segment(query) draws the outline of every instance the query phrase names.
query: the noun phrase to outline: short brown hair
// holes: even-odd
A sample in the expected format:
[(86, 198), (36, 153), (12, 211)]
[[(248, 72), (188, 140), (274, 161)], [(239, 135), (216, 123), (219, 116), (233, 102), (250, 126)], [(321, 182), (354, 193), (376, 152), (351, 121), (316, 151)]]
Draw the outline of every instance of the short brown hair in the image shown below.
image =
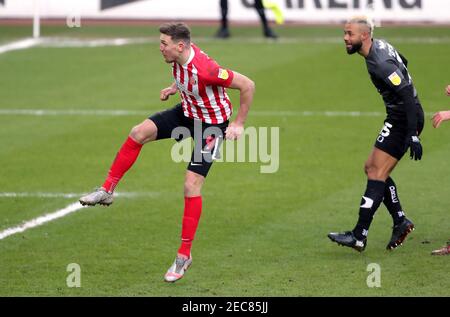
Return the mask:
[(173, 41), (181, 40), (187, 43), (190, 43), (190, 30), (188, 26), (184, 23), (180, 22), (169, 22), (161, 25), (159, 28), (160, 33), (167, 35), (171, 37)]

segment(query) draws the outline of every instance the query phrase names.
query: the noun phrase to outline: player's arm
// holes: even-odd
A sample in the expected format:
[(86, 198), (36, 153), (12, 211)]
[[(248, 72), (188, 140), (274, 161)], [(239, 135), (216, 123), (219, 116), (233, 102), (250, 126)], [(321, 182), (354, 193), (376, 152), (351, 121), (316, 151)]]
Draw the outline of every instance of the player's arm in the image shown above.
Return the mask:
[[(434, 114), (432, 118), (434, 128), (438, 128), (443, 121), (445, 121), (450, 120), (450, 110), (446, 110), (448, 111), (440, 111)], [(450, 96), (450, 85), (448, 85), (445, 92), (447, 96)]]
[(438, 128), (443, 121), (445, 121), (450, 120), (450, 110), (446, 111), (440, 111), (434, 114), (432, 119), (434, 128)]
[(240, 106), (236, 117), (234, 121), (230, 123), (226, 131), (226, 138), (232, 140), (239, 138), (242, 133), (244, 129), (244, 125), (249, 111), (249, 109), (252, 103), (255, 90), (255, 83), (250, 79), (244, 75), (233, 71), (234, 75), (231, 83), (228, 87), (232, 89), (236, 89), (240, 91)]
[(418, 135), (417, 127), (417, 123), (416, 102), (414, 96), (414, 89), (412, 85), (407, 85), (397, 92), (403, 102), (408, 124), (408, 130), (406, 143), (410, 149), (410, 155), (411, 159), (420, 160), (423, 152)]
[(408, 61), (404, 55), (402, 55), (399, 51), (398, 53), (399, 55), (402, 60), (402, 61), (406, 68), (408, 65)]
[(169, 96), (172, 95), (176, 94), (177, 90), (177, 86), (175, 81), (173, 84), (168, 87), (161, 90), (160, 94), (160, 98), (163, 102), (164, 101), (168, 100)]
[(393, 63), (388, 62), (382, 64), (379, 70), (378, 69), (379, 74), (397, 95), (402, 102), (407, 119), (407, 138), (405, 141), (406, 145), (410, 148), (410, 158), (416, 160), (420, 160), (423, 152), (418, 135), (417, 126), (417, 110), (416, 101), (414, 95), (414, 88), (409, 78), (405, 78), (399, 68)]
[(412, 85), (407, 85), (397, 92), (403, 102), (405, 112), (407, 117), (408, 125), (408, 130), (409, 134), (413, 135), (417, 135), (417, 123), (416, 106), (416, 102), (414, 96), (414, 89)]

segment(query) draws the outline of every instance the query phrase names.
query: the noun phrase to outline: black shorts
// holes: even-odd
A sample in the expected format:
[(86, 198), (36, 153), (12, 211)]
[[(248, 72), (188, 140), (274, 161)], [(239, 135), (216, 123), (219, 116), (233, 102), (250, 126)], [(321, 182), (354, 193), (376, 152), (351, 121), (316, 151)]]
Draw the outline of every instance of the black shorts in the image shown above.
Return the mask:
[(228, 125), (229, 121), (219, 124), (209, 124), (193, 119), (185, 117), (181, 104), (178, 104), (172, 108), (162, 111), (150, 116), (149, 119), (153, 121), (158, 128), (156, 140), (172, 138), (178, 142), (190, 137), (194, 138), (194, 148), (187, 169), (191, 171), (206, 177), (211, 166), (214, 160), (220, 157), (219, 148), (224, 138), (226, 129)]
[[(388, 118), (384, 120), (384, 125), (379, 134), (375, 142), (374, 146), (379, 149), (400, 160), (406, 152), (408, 148), (408, 144), (406, 142), (407, 133), (408, 131), (407, 120), (395, 120)], [(424, 119), (423, 112), (418, 114), (417, 129), (418, 135), (420, 135), (423, 129), (424, 125)]]

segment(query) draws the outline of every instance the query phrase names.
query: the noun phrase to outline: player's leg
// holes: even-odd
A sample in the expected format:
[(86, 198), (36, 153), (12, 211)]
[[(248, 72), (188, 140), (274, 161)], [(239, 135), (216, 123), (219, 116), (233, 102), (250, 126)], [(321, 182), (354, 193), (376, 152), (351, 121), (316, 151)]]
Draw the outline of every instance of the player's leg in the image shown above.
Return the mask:
[(218, 31), (216, 35), (216, 37), (221, 38), (226, 38), (230, 37), (230, 34), (228, 26), (228, 1), (226, 0), (220, 0), (221, 14), (221, 26)]
[[(386, 185), (383, 203), (384, 203), (392, 217), (394, 226), (398, 225), (405, 221), (405, 214), (402, 208), (399, 197), (397, 187), (392, 177), (388, 177), (386, 181)], [(423, 112), (420, 107), (418, 115), (418, 125), (417, 127), (418, 135), (420, 135), (423, 129), (424, 123), (424, 116)], [(403, 155), (405, 146), (403, 146), (403, 151), (400, 147), (396, 152), (398, 153), (397, 156), (400, 160)], [(399, 138), (398, 143), (403, 143), (400, 141), (406, 137), (403, 133)]]
[(351, 247), (361, 252), (366, 248), (368, 231), (374, 215), (383, 199), (385, 190), (385, 182), (389, 175), (396, 165), (398, 161), (396, 158), (385, 152), (375, 147), (374, 147), (365, 164), (365, 171), (368, 178), (366, 189), (361, 201), (358, 221), (355, 227), (352, 231), (348, 231), (344, 233), (330, 233), (328, 237), (339, 244)]
[(274, 38), (274, 39), (278, 37), (271, 29), (268, 24), (268, 22), (265, 13), (265, 9), (263, 5), (262, 0), (255, 0), (255, 8), (260, 18), (263, 29), (264, 36), (268, 38)]
[(397, 187), (392, 178), (388, 177), (386, 181), (386, 185), (384, 197), (383, 201), (388, 210), (392, 217), (393, 221), (393, 228), (391, 237), (385, 249), (392, 250), (396, 248), (401, 245), (409, 233), (414, 230), (414, 225), (412, 221), (407, 218), (401, 206), (397, 191)]
[[(401, 245), (407, 236), (414, 228), (412, 221), (407, 218), (403, 209), (402, 208), (398, 194), (398, 188), (391, 176), (386, 179), (386, 184), (383, 202), (391, 215), (394, 223), (391, 237), (386, 247), (387, 250), (392, 250)], [(407, 128), (404, 122), (389, 121), (392, 123), (385, 124), (385, 128), (381, 131), (376, 143), (376, 146), (386, 151), (399, 160), (401, 159), (406, 152), (407, 145), (405, 144)], [(417, 127), (418, 135), (420, 135), (424, 125), (424, 116), (423, 111), (418, 111), (418, 123)], [(422, 110), (420, 106), (418, 110)], [(383, 134), (386, 136), (383, 138)]]
[(155, 140), (157, 135), (157, 128), (154, 122), (150, 119), (146, 119), (140, 124), (133, 127), (127, 139), (120, 149), (109, 171), (107, 178), (102, 187), (108, 192), (113, 192), (116, 186), (125, 173), (129, 170), (136, 160), (144, 144)]
[(392, 217), (394, 226), (399, 224), (405, 219), (405, 214), (402, 208), (397, 190), (397, 186), (391, 176), (386, 179), (386, 184), (383, 202)]
[(166, 282), (174, 282), (182, 278), (186, 270), (192, 263), (191, 249), (202, 211), (202, 201), (201, 190), (207, 175), (212, 165), (215, 158), (218, 157), (218, 149), (221, 143), (226, 125), (219, 128), (215, 127), (207, 133), (203, 135), (201, 143), (195, 145), (193, 150), (191, 159), (186, 172), (184, 187), (184, 212), (182, 222), (181, 244), (178, 251), (177, 256), (173, 264), (166, 273), (165, 278)]
[(450, 253), (450, 240), (449, 240), (446, 245), (439, 249), (433, 250), (431, 254), (434, 255), (449, 255)]
[(97, 204), (110, 205), (113, 201), (113, 191), (125, 173), (129, 170), (136, 160), (144, 144), (156, 140), (170, 138), (173, 129), (179, 125), (183, 116), (183, 111), (180, 103), (172, 108), (166, 110), (155, 114), (146, 119), (141, 123), (133, 127), (127, 139), (121, 147), (109, 170), (107, 177), (102, 187), (91, 193), (80, 198), (80, 203), (84, 205), (89, 205), (93, 206)]
[[(400, 161), (406, 152), (407, 146), (405, 142), (406, 138), (407, 127), (405, 121), (399, 122), (391, 120), (386, 120), (384, 126), (379, 135), (375, 144), (376, 147), (394, 157), (399, 161)], [(388, 177), (386, 180), (386, 185), (384, 199), (383, 201), (393, 218), (394, 224), (400, 223), (404, 215), (398, 196), (397, 186), (392, 178)], [(420, 135), (424, 125), (424, 115), (419, 103), (420, 109), (417, 116), (417, 133)]]
[(205, 180), (205, 176), (196, 173), (188, 170), (186, 172), (184, 187), (184, 211), (182, 225), (181, 244), (178, 253), (190, 258), (191, 249), (201, 214), (202, 208), (202, 202), (201, 189)]
[(164, 279), (168, 282), (174, 282), (182, 278), (185, 272), (192, 263), (191, 249), (202, 211), (202, 202), (201, 189), (205, 179), (204, 176), (188, 170), (186, 172), (184, 187), (184, 209), (182, 221), (181, 243), (175, 260), (173, 264), (166, 273)]
[(353, 233), (358, 240), (365, 240), (367, 237), (368, 231), (374, 215), (379, 206), (383, 200), (386, 186), (386, 180), (396, 165), (398, 161), (396, 158), (385, 152), (375, 147), (374, 147), (365, 164), (365, 172), (368, 179), (366, 189), (361, 201), (361, 204), (359, 214), (359, 218), (357, 224), (353, 230)]
[(97, 204), (108, 205), (112, 204), (113, 200), (113, 191), (125, 173), (129, 170), (136, 160), (144, 144), (156, 139), (158, 129), (153, 121), (148, 118), (141, 123), (133, 127), (128, 137), (119, 150), (109, 170), (107, 177), (102, 186), (102, 187), (91, 193), (80, 198), (80, 203), (83, 205), (89, 205), (93, 206)]
[(221, 14), (221, 28), (224, 29), (228, 29), (228, 1), (226, 0), (220, 0)]

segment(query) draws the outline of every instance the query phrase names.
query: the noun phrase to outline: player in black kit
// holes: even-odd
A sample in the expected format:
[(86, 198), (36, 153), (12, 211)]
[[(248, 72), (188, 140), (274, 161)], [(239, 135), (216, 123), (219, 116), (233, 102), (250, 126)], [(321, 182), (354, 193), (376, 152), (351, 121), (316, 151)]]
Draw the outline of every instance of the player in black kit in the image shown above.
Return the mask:
[(410, 75), (407, 69), (407, 60), (395, 50), (393, 46), (383, 40), (373, 39), (373, 22), (368, 18), (364, 16), (350, 18), (345, 25), (344, 32), (344, 39), (348, 55), (357, 53), (365, 58), (367, 68), (373, 83), (384, 100), (387, 115), (384, 125), (375, 142), (374, 147), (365, 164), (365, 172), (368, 178), (366, 190), (362, 198), (361, 203), (358, 222), (353, 230), (342, 233), (329, 233), (327, 237), (341, 245), (351, 247), (361, 252), (366, 248), (368, 231), (374, 215), (381, 202), (385, 204), (391, 215), (394, 223), (392, 236), (386, 247), (389, 251), (401, 245), (405, 238), (414, 228), (414, 224), (406, 218), (401, 206), (397, 192), (397, 187), (390, 175), (398, 162), (409, 148), (411, 159), (420, 160), (422, 156), (422, 147), (419, 137), (424, 125), (424, 114)]

